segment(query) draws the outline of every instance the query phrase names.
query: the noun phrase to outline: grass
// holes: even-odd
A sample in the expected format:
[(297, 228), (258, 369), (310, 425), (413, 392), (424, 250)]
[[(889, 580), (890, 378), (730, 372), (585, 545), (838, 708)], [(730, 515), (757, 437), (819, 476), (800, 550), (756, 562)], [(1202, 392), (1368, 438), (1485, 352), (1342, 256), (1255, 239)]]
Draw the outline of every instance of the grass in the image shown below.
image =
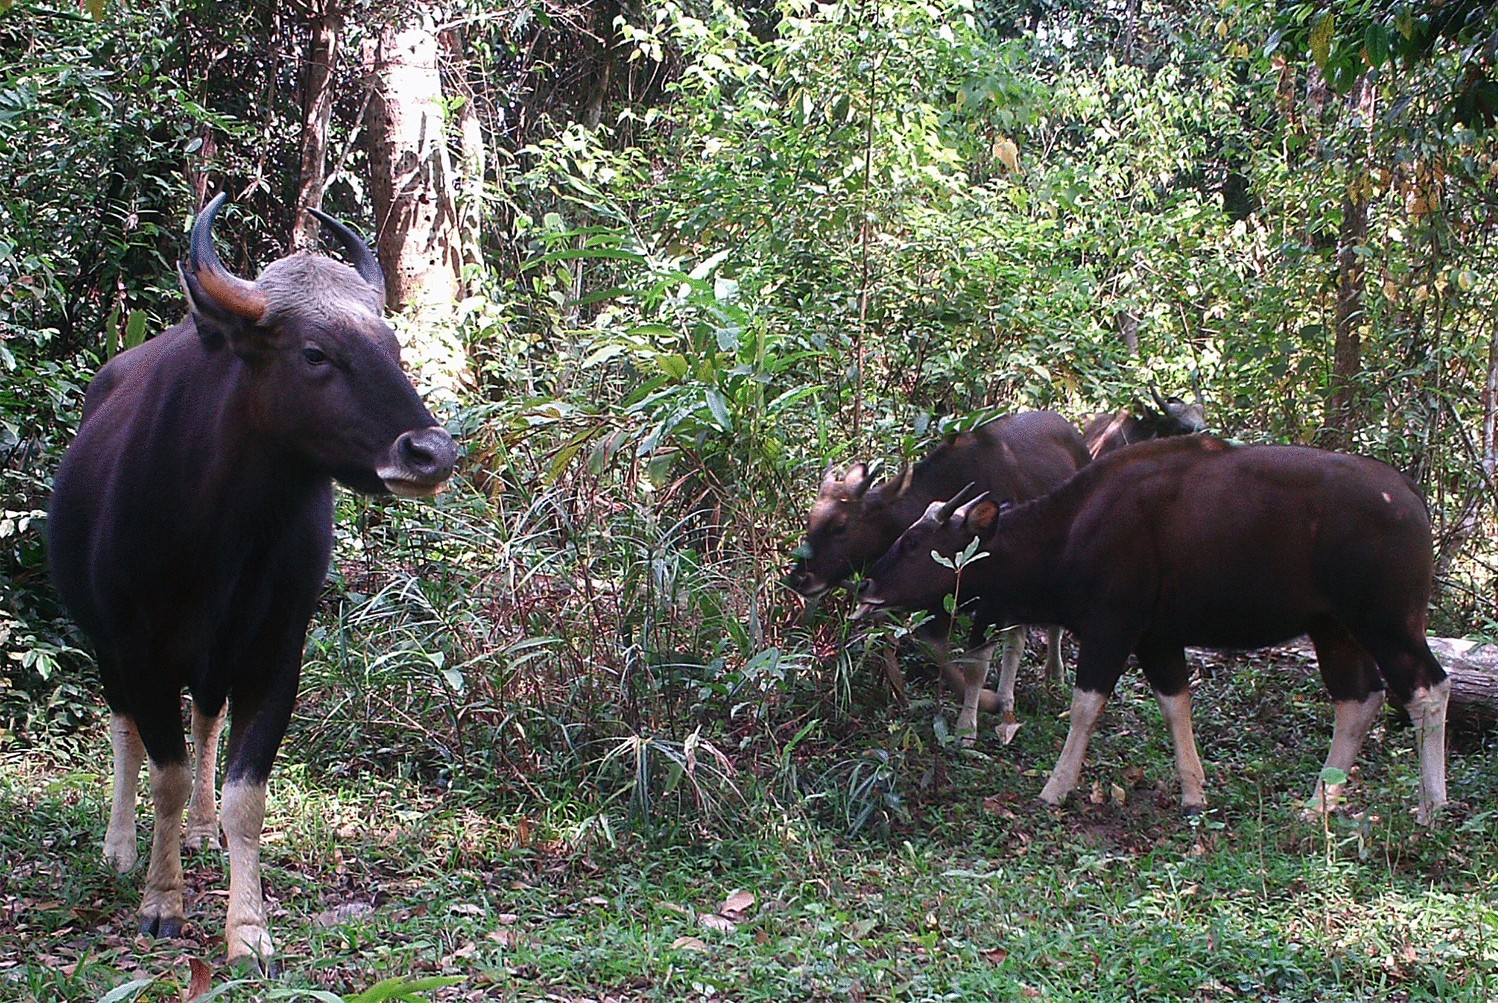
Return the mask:
[[(329, 769), (324, 724), (299, 716), (273, 781), (264, 855), (269, 908), (283, 973), (274, 979), (215, 970), (208, 985), (244, 977), (217, 998), (347, 999), (391, 976), (455, 976), (460, 982), (418, 994), (436, 1000), (826, 1000), (1049, 999), (1490, 1000), (1498, 997), (1498, 771), (1491, 735), (1454, 734), (1450, 774), (1455, 805), (1434, 833), (1411, 822), (1416, 780), (1409, 728), (1380, 726), (1366, 748), (1349, 815), (1309, 821), (1299, 815), (1329, 738), (1330, 715), (1312, 671), (1259, 655), (1224, 666), (1198, 688), (1198, 726), (1214, 807), (1196, 820), (1179, 816), (1164, 729), (1142, 683), (1129, 677), (1105, 718), (1078, 797), (1056, 812), (1033, 800), (1064, 733), (1065, 695), (1032, 681), (1021, 697), (1026, 724), (1011, 747), (989, 738), (973, 753), (942, 748), (928, 701), (904, 717), (857, 707), (860, 725), (845, 738), (806, 737), (784, 761), (750, 750), (731, 763), (739, 807), (696, 825), (630, 825), (628, 800), (588, 785), (528, 787), (468, 756), (458, 768), (435, 772), (372, 756), (357, 773)], [(96, 1000), (136, 979), (157, 979), (136, 998), (177, 1001), (190, 986), (190, 958), (223, 964), (224, 860), (216, 850), (188, 859), (188, 931), (181, 941), (157, 942), (132, 934), (142, 875), (112, 876), (98, 854), (107, 810), (107, 740), (102, 732), (5, 759), (0, 777), (0, 999)], [(847, 825), (873, 797), (881, 824)], [(723, 912), (731, 892), (752, 893), (752, 905)]]

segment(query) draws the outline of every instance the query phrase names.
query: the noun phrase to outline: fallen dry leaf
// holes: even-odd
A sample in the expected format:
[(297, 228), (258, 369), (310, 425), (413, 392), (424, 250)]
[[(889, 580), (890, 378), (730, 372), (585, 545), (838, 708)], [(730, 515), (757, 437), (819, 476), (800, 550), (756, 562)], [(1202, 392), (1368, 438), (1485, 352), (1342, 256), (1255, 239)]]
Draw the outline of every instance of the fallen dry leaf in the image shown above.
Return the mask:
[(507, 948), (514, 948), (530, 942), (520, 930), (506, 928), (492, 931), (486, 935), (488, 939)]
[(725, 900), (719, 910), (720, 914), (732, 920), (740, 920), (756, 902), (756, 897), (752, 892), (741, 890), (734, 890)]
[(322, 911), (314, 917), (313, 922), (314, 926), (320, 929), (328, 929), (372, 913), (375, 909), (371, 903), (356, 901), (341, 904)]
[(208, 964), (198, 957), (189, 957), (190, 978), (188, 987), (185, 993), (181, 998), (183, 1003), (191, 1003), (207, 993), (211, 986), (213, 970)]
[(1007, 950), (1001, 947), (981, 952), (981, 956), (986, 960), (995, 965), (1003, 964), (1007, 957)]
[(717, 914), (704, 914), (699, 917), (698, 923), (704, 928), (720, 932), (730, 932), (736, 929), (737, 924), (732, 920)]
[(678, 938), (670, 944), (672, 950), (687, 950), (704, 952), (708, 952), (708, 947), (701, 939), (691, 936), (683, 936)]

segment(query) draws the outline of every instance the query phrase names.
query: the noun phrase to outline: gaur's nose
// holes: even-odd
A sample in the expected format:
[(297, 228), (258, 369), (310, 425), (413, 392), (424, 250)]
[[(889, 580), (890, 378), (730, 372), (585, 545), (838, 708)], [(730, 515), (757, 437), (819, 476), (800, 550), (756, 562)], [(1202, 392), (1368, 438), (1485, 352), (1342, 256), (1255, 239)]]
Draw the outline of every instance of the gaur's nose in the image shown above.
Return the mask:
[(407, 477), (426, 483), (439, 483), (446, 480), (452, 473), (458, 456), (456, 444), (447, 431), (437, 425), (403, 433), (397, 440), (394, 451), (398, 463)]

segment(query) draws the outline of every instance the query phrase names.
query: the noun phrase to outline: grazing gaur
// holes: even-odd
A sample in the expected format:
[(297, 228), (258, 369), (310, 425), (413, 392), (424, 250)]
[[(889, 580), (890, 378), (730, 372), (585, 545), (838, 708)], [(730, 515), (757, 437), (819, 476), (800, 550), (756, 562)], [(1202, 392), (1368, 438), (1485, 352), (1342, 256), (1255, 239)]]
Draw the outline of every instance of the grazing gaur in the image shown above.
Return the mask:
[[(276, 260), (253, 282), (229, 273), (212, 247), (212, 226), (226, 196), (219, 194), (193, 225), (187, 259), (177, 267), (189, 308), (189, 319), (108, 362), (89, 387), (81, 427), (56, 476), (48, 520), (52, 576), (63, 601), (93, 644), (109, 708), (115, 791), (103, 854), (122, 873), (137, 862), (135, 803), (140, 766), (148, 756), (155, 823), (139, 921), (143, 933), (176, 937), (185, 921), (180, 853), (182, 812), (191, 792), (189, 840), (217, 839), (214, 798), (217, 741), (227, 704), (233, 706), (221, 811), (231, 870), (225, 941), (230, 959), (270, 956), (273, 947), (262, 900), (259, 854), (266, 783), (295, 700), (306, 631), (329, 567), (334, 478), (360, 492), (418, 497), (438, 493), (453, 471), (457, 447), (428, 411), (401, 367), (398, 339), (382, 317), (385, 288), (379, 265), (366, 243), (339, 221), (310, 209), (339, 239), (355, 268), (321, 255), (299, 254)], [(196, 781), (188, 769), (181, 717), (182, 689), (191, 695)]]
[[(1198, 810), (1205, 804), (1204, 779), (1192, 731), (1185, 645), (1253, 649), (1309, 634), (1336, 711), (1328, 768), (1349, 771), (1383, 701), (1386, 683), (1417, 726), (1422, 821), (1445, 802), (1444, 731), (1449, 682), (1424, 640), (1433, 566), (1430, 526), (1423, 500), (1406, 477), (1376, 460), (1296, 446), (1231, 446), (1212, 436), (1192, 436), (1137, 445), (1100, 457), (1057, 491), (1011, 508), (981, 497), (961, 507), (933, 504), (870, 571), (860, 615), (887, 607), (928, 608), (955, 590), (957, 574), (930, 556), (959, 554), (975, 537), (984, 556), (962, 567), (958, 602), (982, 625), (1055, 621), (1075, 633), (1079, 649), (1069, 734), (1041, 799), (1058, 805), (1076, 785), (1093, 727), (1133, 652), (1155, 692), (1173, 740), (1185, 807)], [(1330, 806), (1340, 797), (1340, 784), (1322, 787), (1318, 778), (1313, 802)]]
[(1138, 416), (1126, 408), (1094, 415), (1083, 430), (1082, 437), (1090, 454), (1094, 458), (1128, 444), (1156, 439), (1204, 432), (1208, 428), (1199, 393), (1196, 403), (1188, 403), (1178, 396), (1163, 397), (1151, 386), (1151, 395), (1158, 410), (1141, 407)]
[[(873, 564), (933, 500), (951, 498), (970, 483), (1001, 496), (1023, 500), (1040, 496), (1069, 478), (1090, 459), (1079, 435), (1067, 419), (1048, 411), (1033, 411), (1004, 416), (949, 438), (914, 466), (907, 465), (895, 478), (876, 483), (865, 464), (857, 464), (841, 477), (829, 468), (812, 509), (791, 584), (801, 594), (812, 599)], [(997, 694), (983, 688), (994, 644), (983, 640), (956, 665), (946, 647), (946, 617), (939, 602), (929, 608), (934, 617), (922, 635), (934, 646), (945, 679), (964, 696), (956, 731), (970, 744), (976, 731), (978, 709), (1003, 714), (1001, 734), (1007, 742), (1014, 734), (1014, 682), (1023, 649), (1023, 627), (1017, 627), (1004, 634), (1005, 648)], [(1050, 629), (1047, 671), (1052, 679), (1062, 678), (1058, 630)]]

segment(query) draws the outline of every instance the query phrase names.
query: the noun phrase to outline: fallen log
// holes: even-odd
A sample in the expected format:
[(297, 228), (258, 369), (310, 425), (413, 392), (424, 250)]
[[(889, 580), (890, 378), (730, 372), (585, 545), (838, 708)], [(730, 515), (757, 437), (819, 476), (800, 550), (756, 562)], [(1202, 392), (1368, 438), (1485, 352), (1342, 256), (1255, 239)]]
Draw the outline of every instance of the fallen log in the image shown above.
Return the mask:
[[(1498, 722), (1498, 645), (1458, 638), (1433, 637), (1426, 637), (1430, 649), (1445, 670), (1451, 682), (1451, 691), (1448, 715), (1457, 726), (1485, 726)], [(1314, 649), (1303, 639), (1285, 647), (1314, 663)]]
[(1498, 719), (1498, 645), (1488, 644), (1463, 639), (1428, 637), (1427, 641), (1433, 653), (1446, 671), (1451, 681), (1451, 706), (1453, 710), (1487, 720)]

